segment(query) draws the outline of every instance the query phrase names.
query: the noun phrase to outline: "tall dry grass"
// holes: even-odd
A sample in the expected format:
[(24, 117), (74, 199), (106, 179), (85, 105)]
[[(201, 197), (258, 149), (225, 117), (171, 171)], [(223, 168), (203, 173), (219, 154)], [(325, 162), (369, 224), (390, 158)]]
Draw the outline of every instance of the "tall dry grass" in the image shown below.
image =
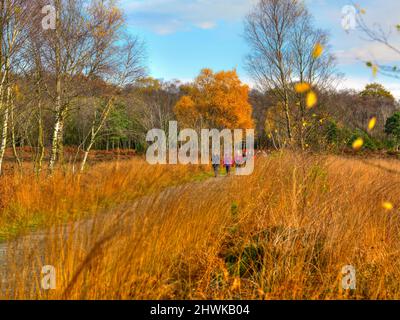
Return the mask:
[(105, 162), (95, 165), (83, 174), (74, 174), (71, 165), (57, 171), (50, 177), (45, 171), (38, 177), (29, 166), (22, 173), (17, 169), (0, 178), (0, 240), (9, 239), (31, 230), (79, 219), (95, 214), (100, 210), (109, 208), (121, 203), (133, 200), (138, 197), (154, 192), (159, 191), (168, 186), (189, 182), (193, 179), (202, 179), (203, 168), (192, 166), (176, 166), (167, 168), (163, 166), (151, 166), (139, 158), (127, 161), (121, 161)]
[[(289, 154), (277, 154), (266, 158), (257, 159), (255, 172), (251, 176), (214, 179), (170, 188), (140, 198), (136, 201), (83, 221), (50, 230), (45, 234), (28, 237), (8, 244), (2, 288), (5, 297), (15, 299), (284, 299), (400, 299), (399, 182), (400, 164), (395, 161), (365, 161), (340, 158)], [(57, 272), (57, 290), (45, 291), (40, 289), (41, 265), (55, 265)], [(341, 268), (346, 265), (353, 265), (357, 272), (357, 289), (352, 292), (341, 290)], [(394, 210), (388, 211), (381, 206), (385, 200), (395, 204)], [(120, 190), (130, 187), (123, 185)]]

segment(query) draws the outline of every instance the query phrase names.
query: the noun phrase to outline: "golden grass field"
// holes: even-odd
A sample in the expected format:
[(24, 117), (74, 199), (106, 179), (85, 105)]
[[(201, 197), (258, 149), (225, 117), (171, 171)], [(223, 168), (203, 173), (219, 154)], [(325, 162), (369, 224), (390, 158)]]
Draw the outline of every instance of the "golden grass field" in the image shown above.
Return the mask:
[[(4, 252), (0, 259), (3, 296), (7, 299), (400, 299), (400, 163), (395, 160), (369, 160), (283, 152), (256, 159), (256, 169), (252, 176), (211, 178), (206, 168), (194, 167), (149, 166), (139, 159), (124, 162), (97, 164), (80, 176), (59, 172), (52, 177), (37, 180), (34, 176), (15, 174), (1, 178), (1, 226)], [(57, 278), (57, 289), (46, 291), (40, 289), (42, 265), (55, 265)], [(343, 291), (341, 270), (344, 265), (354, 265), (357, 273), (357, 290)], [(383, 202), (393, 203), (394, 209), (384, 208)]]

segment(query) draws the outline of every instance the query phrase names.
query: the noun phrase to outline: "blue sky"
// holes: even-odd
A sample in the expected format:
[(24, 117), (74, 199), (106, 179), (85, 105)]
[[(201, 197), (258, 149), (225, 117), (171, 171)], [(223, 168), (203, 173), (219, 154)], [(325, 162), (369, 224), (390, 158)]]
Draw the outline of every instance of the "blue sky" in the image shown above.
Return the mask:
[[(151, 76), (167, 80), (178, 79), (184, 82), (192, 80), (199, 72), (203, 68), (207, 67), (216, 70), (237, 69), (242, 80), (252, 85), (252, 81), (247, 74), (244, 67), (244, 58), (249, 50), (242, 36), (243, 32), (243, 19), (257, 0), (120, 0), (121, 4), (127, 17), (129, 29), (132, 33), (137, 34), (146, 42), (149, 69)], [(332, 50), (338, 59), (340, 71), (345, 74), (345, 78), (340, 85), (341, 88), (349, 88), (360, 89), (371, 81), (381, 82), (393, 92), (396, 96), (400, 97), (400, 82), (380, 76), (375, 80), (370, 71), (362, 61), (371, 60), (376, 60), (383, 63), (394, 64), (399, 63), (399, 56), (383, 46), (366, 41), (355, 31), (348, 34), (341, 28), (341, 13), (343, 6), (350, 4), (352, 0), (304, 0), (314, 17), (316, 26), (330, 31)], [(366, 10), (366, 20), (371, 24), (378, 22), (387, 30), (400, 22), (400, 0), (360, 0), (356, 3)], [(394, 43), (400, 43), (400, 39), (395, 33), (392, 38)]]

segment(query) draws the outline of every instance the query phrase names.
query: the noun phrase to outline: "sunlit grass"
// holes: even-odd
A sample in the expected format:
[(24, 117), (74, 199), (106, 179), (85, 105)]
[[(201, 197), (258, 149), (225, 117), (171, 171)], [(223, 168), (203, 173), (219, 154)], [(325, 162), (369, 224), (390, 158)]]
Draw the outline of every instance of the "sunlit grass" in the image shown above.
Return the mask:
[(0, 179), (1, 200), (0, 231), (0, 241), (17, 236), (22, 233), (43, 227), (80, 219), (127, 201), (131, 201), (140, 196), (161, 190), (166, 187), (185, 183), (194, 180), (201, 181), (207, 178), (205, 170), (199, 167), (191, 166), (177, 166), (167, 168), (163, 166), (151, 166), (139, 158), (129, 161), (113, 162), (97, 164), (82, 175), (72, 173), (71, 168), (59, 170), (51, 178), (45, 172), (39, 177), (32, 173), (31, 168), (26, 168), (22, 174), (18, 171), (6, 175)]
[[(361, 161), (330, 156), (324, 157), (285, 153), (277, 153), (269, 157), (257, 159), (255, 172), (252, 176), (209, 179), (210, 173), (200, 174), (201, 181), (161, 190), (154, 183), (153, 192), (133, 202), (111, 208), (94, 220), (53, 230), (45, 236), (46, 241), (34, 241), (29, 237), (10, 245), (19, 247), (13, 251), (9, 250), (7, 266), (9, 274), (3, 288), (6, 298), (75, 299), (400, 299), (400, 243), (398, 202), (400, 198), (400, 175), (392, 172), (400, 169), (400, 165), (395, 161), (373, 160), (368, 164)], [(85, 180), (87, 190), (96, 189), (96, 181), (100, 179), (110, 194), (137, 189), (129, 184), (136, 180), (129, 178), (127, 183), (115, 182), (113, 176), (126, 175), (130, 163), (127, 167), (116, 169), (114, 174), (103, 178)], [(43, 264), (55, 265), (57, 272), (57, 289), (49, 291), (39, 289), (40, 269)], [(353, 265), (357, 272), (357, 289), (353, 292), (346, 292), (341, 288), (342, 266)], [(393, 205), (391, 211), (383, 206), (385, 202)]]

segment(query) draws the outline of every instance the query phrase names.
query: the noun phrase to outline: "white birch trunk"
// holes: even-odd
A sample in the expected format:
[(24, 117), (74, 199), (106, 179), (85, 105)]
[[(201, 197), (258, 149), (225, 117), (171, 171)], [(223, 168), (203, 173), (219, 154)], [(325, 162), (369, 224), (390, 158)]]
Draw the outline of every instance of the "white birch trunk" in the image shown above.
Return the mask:
[(95, 126), (95, 120), (94, 122), (91, 129), (90, 137), (90, 141), (88, 146), (85, 150), (84, 155), (84, 157), (82, 161), (80, 171), (82, 172), (84, 171), (88, 156), (91, 149), (96, 141), (96, 139), (99, 133), (103, 127), (113, 106), (113, 99), (111, 98), (108, 102), (101, 116), (100, 122), (97, 127), (96, 129)]
[(56, 116), (56, 120), (53, 132), (52, 140), (51, 157), (50, 155), (49, 170), (51, 172), (53, 172), (57, 157), (59, 142), (59, 137), (60, 131), (62, 127), (62, 123), (61, 114), (58, 112)]
[(57, 39), (55, 47), (56, 67), (56, 86), (55, 117), (56, 115), (55, 123), (53, 131), (51, 152), (49, 164), (49, 171), (51, 175), (53, 173), (55, 164), (57, 159), (60, 138), (60, 134), (63, 126), (62, 121), (63, 121), (62, 112), (62, 101), (61, 97), (62, 93), (61, 74), (61, 55), (60, 32), (60, 20), (59, 11), (61, 7), (60, 5), (60, 1), (56, 1), (57, 15), (56, 24), (56, 35)]
[[(8, 125), (9, 121), (9, 107), (7, 104), (5, 107), (3, 119), (2, 132), (0, 150), (0, 176), (2, 173), (2, 168), (4, 157), (5, 152), (7, 144)], [(8, 88), (7, 91), (7, 101), (10, 94), (10, 88)]]

